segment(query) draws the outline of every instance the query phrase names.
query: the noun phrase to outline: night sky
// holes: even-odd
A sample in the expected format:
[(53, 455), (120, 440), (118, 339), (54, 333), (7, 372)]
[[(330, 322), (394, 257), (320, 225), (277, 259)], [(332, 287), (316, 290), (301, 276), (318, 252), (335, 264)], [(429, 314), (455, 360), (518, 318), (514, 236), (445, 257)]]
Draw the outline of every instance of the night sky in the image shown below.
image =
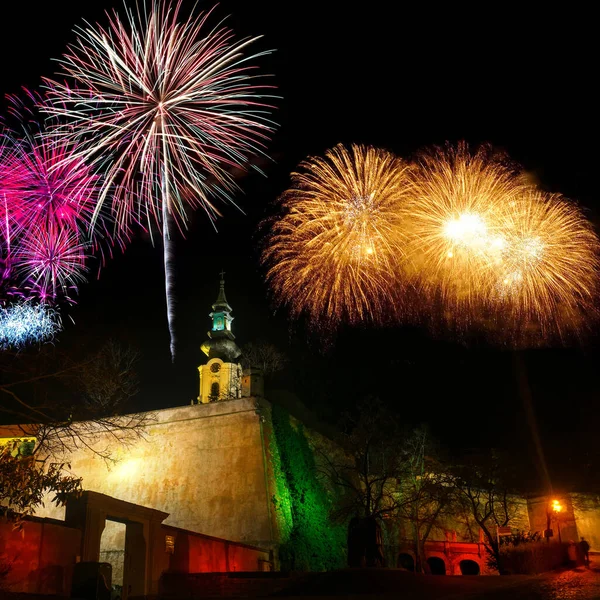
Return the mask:
[[(234, 332), (240, 345), (260, 338), (272, 342), (288, 355), (291, 367), (273, 384), (293, 391), (322, 418), (333, 422), (341, 410), (368, 394), (381, 396), (410, 423), (427, 422), (448, 447), (510, 445), (528, 461), (533, 455), (531, 425), (517, 391), (514, 351), (477, 344), (468, 344), (413, 328), (342, 329), (334, 346), (326, 349), (321, 338), (288, 321), (285, 312), (273, 312), (258, 259), (257, 223), (274, 212), (274, 201), (289, 183), (289, 172), (308, 154), (319, 154), (339, 142), (359, 142), (381, 146), (406, 157), (424, 146), (465, 139), (473, 145), (486, 141), (507, 151), (548, 190), (561, 192), (579, 201), (596, 225), (600, 209), (597, 198), (598, 124), (597, 67), (590, 15), (569, 13), (565, 4), (557, 14), (516, 12), (501, 4), (493, 11), (481, 3), (476, 12), (439, 9), (429, 2), (419, 9), (410, 4), (372, 0), (355, 11), (350, 3), (333, 0), (290, 2), (225, 0), (215, 9), (239, 35), (265, 34), (254, 50), (277, 49), (260, 63), (263, 72), (271, 73), (281, 96), (275, 118), (281, 125), (268, 150), (273, 162), (260, 163), (267, 177), (252, 172), (238, 182), (244, 191), (235, 198), (246, 214), (224, 205), (216, 233), (206, 218), (197, 212), (185, 237), (176, 240), (176, 300), (177, 360), (171, 365), (165, 310), (161, 247), (154, 248), (141, 232), (123, 254), (117, 253), (102, 271), (100, 279), (83, 286), (59, 344), (112, 337), (132, 344), (141, 351), (139, 409), (149, 409), (187, 404), (198, 395), (196, 367), (204, 358), (199, 349), (209, 327), (208, 313), (218, 291), (219, 271), (226, 270), (227, 297), (234, 310)], [(575, 464), (579, 465), (599, 426), (596, 334), (575, 347), (529, 350), (522, 358), (545, 453), (560, 482)], [(5, 20), (0, 46), (3, 61), (0, 92), (16, 93), (22, 84), (34, 88), (42, 75), (51, 76), (57, 68), (52, 62), (75, 37), (70, 30), (84, 19), (102, 22), (104, 9), (121, 6), (118, 1), (15, 3)]]

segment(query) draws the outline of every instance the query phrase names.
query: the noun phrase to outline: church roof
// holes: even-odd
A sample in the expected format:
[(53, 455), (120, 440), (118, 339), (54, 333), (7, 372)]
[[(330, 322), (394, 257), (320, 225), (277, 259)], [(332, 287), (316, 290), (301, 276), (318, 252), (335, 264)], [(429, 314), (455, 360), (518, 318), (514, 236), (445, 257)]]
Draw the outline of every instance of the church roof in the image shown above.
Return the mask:
[(219, 292), (216, 300), (212, 307), (214, 311), (220, 310), (225, 311), (231, 312), (232, 310), (226, 299), (224, 287), (225, 283), (224, 277), (224, 273), (221, 273), (220, 286)]

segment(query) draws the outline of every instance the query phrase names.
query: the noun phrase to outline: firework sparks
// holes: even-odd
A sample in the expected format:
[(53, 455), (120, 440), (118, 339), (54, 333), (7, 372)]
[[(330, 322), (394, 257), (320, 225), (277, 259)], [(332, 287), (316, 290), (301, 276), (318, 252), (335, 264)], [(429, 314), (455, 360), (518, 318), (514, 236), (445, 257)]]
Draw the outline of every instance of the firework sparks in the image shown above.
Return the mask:
[(406, 274), (417, 281), (433, 306), (439, 298), (449, 319), (462, 326), (482, 318), (491, 318), (512, 334), (532, 326), (541, 328), (543, 335), (554, 333), (563, 334), (580, 326), (582, 311), (592, 316), (599, 269), (597, 237), (575, 204), (552, 194), (547, 194), (528, 184), (518, 169), (486, 147), (472, 153), (463, 145), (423, 154), (412, 171), (414, 185), (410, 201), (404, 205), (406, 226), (409, 230)]
[(54, 224), (50, 224), (39, 227), (35, 227), (22, 237), (14, 259), (16, 273), (32, 285), (32, 289), (43, 301), (54, 300), (60, 295), (68, 298), (70, 290), (77, 289), (77, 283), (85, 281), (85, 265), (87, 244), (82, 244), (77, 233), (67, 228)]
[(57, 130), (57, 134), (79, 144), (76, 155), (88, 164), (101, 165), (107, 176), (93, 219), (110, 193), (113, 214), (118, 227), (126, 228), (132, 223), (145, 221), (150, 229), (155, 221), (162, 230), (165, 255), (166, 295), (173, 354), (174, 334), (172, 325), (171, 282), (168, 257), (170, 240), (169, 221), (185, 227), (190, 209), (202, 207), (212, 220), (218, 215), (213, 198), (229, 199), (237, 186), (229, 169), (246, 166), (249, 156), (262, 151), (273, 125), (266, 117), (270, 107), (258, 99), (265, 87), (254, 84), (254, 69), (248, 61), (261, 55), (244, 56), (245, 48), (259, 38), (235, 41), (232, 32), (225, 28), (208, 29), (209, 12), (180, 20), (181, 0), (173, 4), (154, 0), (149, 9), (128, 10), (126, 23), (114, 12), (105, 28), (98, 25), (78, 29), (78, 41), (71, 46), (60, 62), (66, 75), (76, 82), (74, 87), (52, 81), (47, 81), (52, 104), (51, 113), (69, 119), (68, 127)]
[(41, 100), (38, 96), (26, 91), (29, 102), (22, 102), (18, 97), (11, 97), (11, 112), (19, 127), (8, 130), (3, 134), (4, 146), (1, 181), (5, 262), (11, 274), (19, 276), (18, 286), (39, 294), (45, 301), (56, 301), (64, 296), (70, 301), (70, 294), (77, 290), (76, 281), (81, 281), (87, 251), (93, 247), (103, 249), (100, 240), (112, 241), (108, 235), (103, 214), (92, 238), (88, 226), (97, 206), (100, 178), (79, 158), (74, 158), (70, 145), (63, 139), (52, 140), (47, 137), (35, 120), (36, 115), (32, 107)]
[(412, 169), (413, 187), (410, 200), (405, 206), (407, 226), (411, 232), (407, 252), (409, 257), (408, 272), (418, 280), (427, 296), (441, 296), (442, 302), (454, 313), (467, 314), (488, 299), (486, 284), (489, 268), (496, 261), (498, 251), (503, 242), (497, 227), (497, 216), (516, 200), (525, 188), (525, 183), (516, 172), (485, 147), (472, 154), (465, 145), (422, 154)]
[(406, 164), (388, 152), (370, 147), (353, 145), (349, 149), (339, 144), (321, 157), (307, 159), (300, 166), (300, 171), (292, 174), (292, 185), (280, 198), (283, 216), (274, 222), (261, 259), (268, 267), (267, 277), (278, 302), (288, 305), (295, 316), (305, 313), (315, 322), (335, 326), (342, 318), (351, 321), (382, 320), (388, 307), (393, 314), (393, 300), (398, 297), (398, 273), (403, 251), (403, 227), (400, 217), (400, 205), (405, 199), (409, 186)]
[(3, 350), (14, 349), (19, 350), (32, 343), (43, 343), (51, 340), (61, 328), (60, 318), (57, 312), (44, 304), (33, 304), (29, 302), (21, 302), (4, 307), (0, 307), (0, 346)]
[(575, 204), (557, 195), (530, 188), (502, 215), (498, 226), (501, 230), (503, 243), (497, 252), (498, 256), (488, 282), (494, 289), (498, 307), (514, 323), (527, 325), (532, 323), (540, 326), (543, 332), (556, 333), (561, 336), (579, 328), (582, 320), (591, 321), (596, 312), (600, 249), (598, 239), (590, 224)]

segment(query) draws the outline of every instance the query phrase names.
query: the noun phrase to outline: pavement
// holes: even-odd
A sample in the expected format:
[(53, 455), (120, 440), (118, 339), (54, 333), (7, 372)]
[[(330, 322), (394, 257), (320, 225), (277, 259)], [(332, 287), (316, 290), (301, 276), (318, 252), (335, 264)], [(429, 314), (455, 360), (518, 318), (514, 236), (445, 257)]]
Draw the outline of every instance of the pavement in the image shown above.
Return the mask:
[(575, 569), (529, 576), (520, 575), (506, 576), (442, 576), (420, 575), (394, 570), (372, 570), (342, 571), (318, 574), (297, 583), (274, 595), (289, 600), (317, 600), (343, 596), (355, 600), (369, 600), (395, 598), (406, 600), (583, 600), (600, 600), (600, 568)]
[(600, 569), (590, 569), (578, 568), (572, 570), (535, 576), (525, 581), (518, 581), (504, 589), (490, 590), (483, 595), (464, 595), (465, 600), (474, 600), (478, 598), (490, 600), (600, 600)]
[[(589, 569), (580, 568), (529, 576), (522, 575), (502, 576), (444, 576), (418, 575), (395, 569), (344, 570), (326, 573), (312, 573), (300, 578), (280, 592), (268, 594), (257, 594), (223, 595), (219, 598), (241, 598), (295, 600), (330, 600), (343, 597), (353, 600), (547, 600), (600, 600), (600, 566)], [(61, 596), (42, 596), (26, 594), (8, 594), (0, 592), (0, 600), (66, 600)], [(211, 595), (190, 593), (184, 596), (154, 596), (143, 600), (208, 600)]]

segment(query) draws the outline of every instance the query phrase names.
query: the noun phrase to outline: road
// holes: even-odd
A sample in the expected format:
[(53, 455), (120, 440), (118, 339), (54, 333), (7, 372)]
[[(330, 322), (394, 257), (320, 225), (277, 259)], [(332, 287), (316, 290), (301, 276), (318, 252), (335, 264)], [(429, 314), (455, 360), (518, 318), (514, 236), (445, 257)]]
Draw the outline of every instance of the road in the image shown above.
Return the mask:
[(448, 596), (447, 600), (461, 597), (470, 600), (475, 600), (480, 598), (490, 600), (600, 600), (600, 569), (586, 569), (580, 568), (560, 573), (553, 573), (532, 577), (528, 577), (521, 581), (510, 582), (502, 589), (490, 589), (484, 593), (465, 594), (461, 596)]
[(571, 570), (532, 576), (471, 576), (439, 577), (428, 575), (417, 575), (391, 570), (352, 570), (315, 574), (273, 595), (290, 600), (323, 600), (343, 597), (358, 600), (394, 599), (413, 600), (600, 600), (600, 568), (587, 569), (580, 568)]

